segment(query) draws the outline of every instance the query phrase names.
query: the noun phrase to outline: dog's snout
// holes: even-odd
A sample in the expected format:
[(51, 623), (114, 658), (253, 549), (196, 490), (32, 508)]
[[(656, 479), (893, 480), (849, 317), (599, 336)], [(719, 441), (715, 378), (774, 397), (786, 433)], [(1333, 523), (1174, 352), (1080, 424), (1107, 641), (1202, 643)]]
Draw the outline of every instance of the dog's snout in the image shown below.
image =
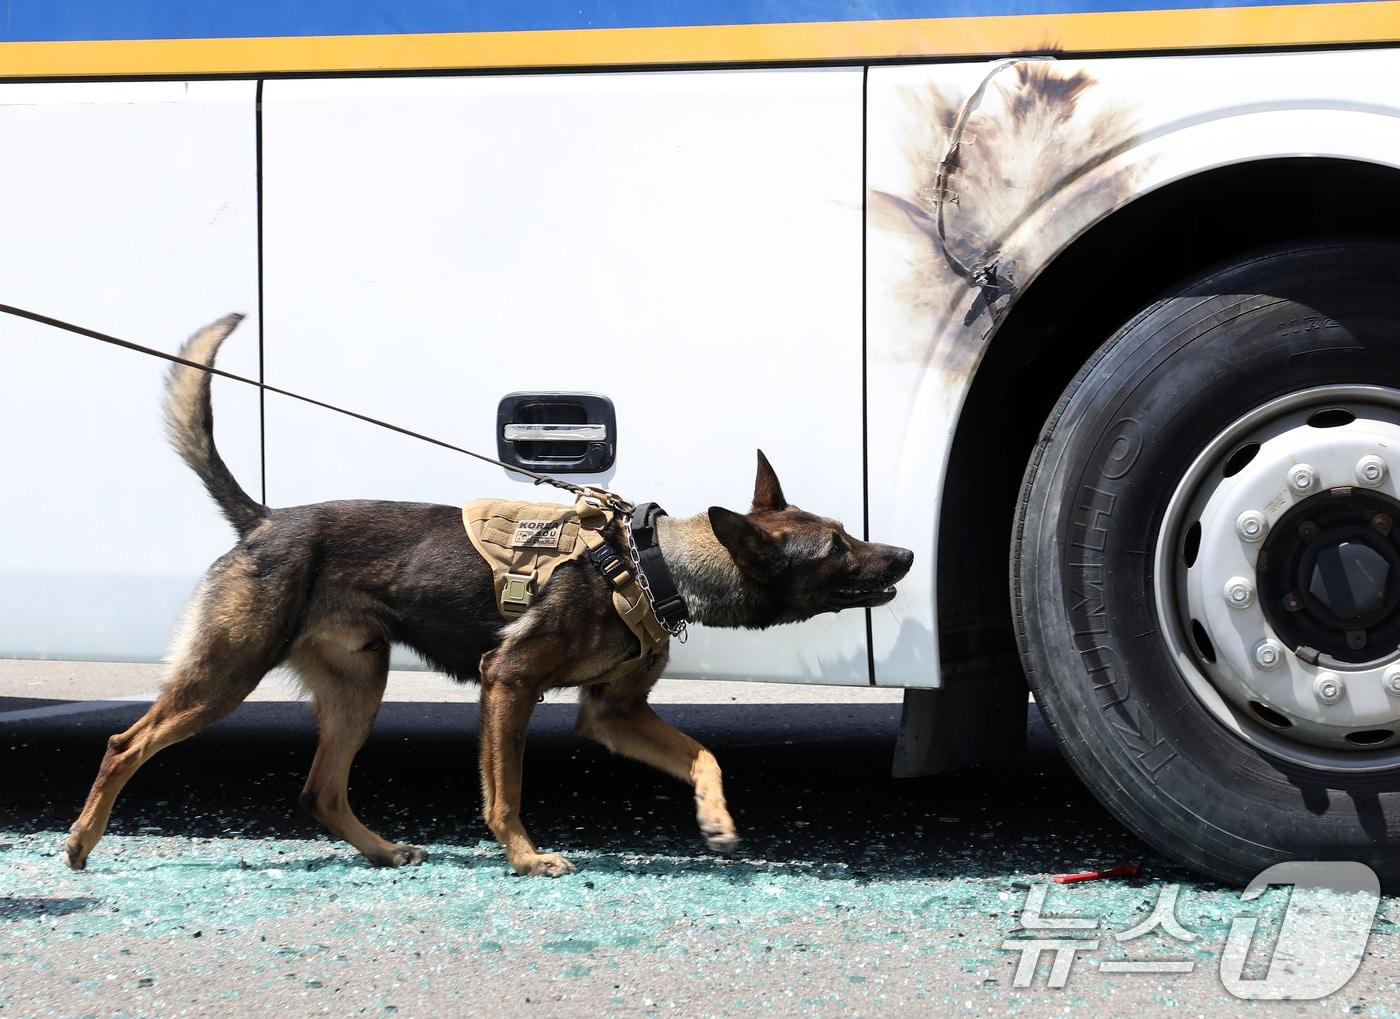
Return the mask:
[(877, 546), (879, 554), (886, 564), (891, 576), (891, 581), (900, 579), (908, 572), (912, 565), (914, 557), (912, 550), (896, 546), (884, 545)]

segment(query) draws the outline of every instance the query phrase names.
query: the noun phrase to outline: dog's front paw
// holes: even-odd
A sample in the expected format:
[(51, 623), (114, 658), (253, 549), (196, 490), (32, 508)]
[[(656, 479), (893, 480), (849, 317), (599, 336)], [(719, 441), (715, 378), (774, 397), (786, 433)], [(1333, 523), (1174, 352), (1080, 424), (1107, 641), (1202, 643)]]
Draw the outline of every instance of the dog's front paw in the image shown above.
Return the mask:
[(737, 848), (741, 840), (737, 833), (732, 830), (725, 831), (702, 831), (707, 847), (713, 851), (726, 854), (734, 852)]
[(64, 850), (62, 856), (68, 867), (73, 870), (81, 870), (85, 869), (88, 853), (82, 844), (80, 837), (75, 834), (70, 834), (65, 843)]
[(377, 866), (394, 868), (411, 865), (418, 865), (425, 861), (428, 857), (426, 850), (420, 847), (406, 844), (397, 844), (391, 846), (388, 851), (370, 857), (372, 863)]
[(514, 864), (515, 873), (520, 876), (542, 876), (554, 878), (563, 876), (575, 872), (575, 866), (558, 853), (533, 854)]

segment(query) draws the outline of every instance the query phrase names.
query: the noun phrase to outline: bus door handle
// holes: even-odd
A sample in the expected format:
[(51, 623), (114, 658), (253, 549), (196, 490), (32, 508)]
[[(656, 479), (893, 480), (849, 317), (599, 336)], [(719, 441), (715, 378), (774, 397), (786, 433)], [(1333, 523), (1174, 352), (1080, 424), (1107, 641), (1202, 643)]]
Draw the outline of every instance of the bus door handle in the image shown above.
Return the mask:
[(598, 394), (558, 392), (519, 392), (509, 394), (500, 401), (497, 414), (497, 457), (504, 462), (536, 472), (590, 474), (605, 471), (615, 463), (617, 427), (615, 410), (611, 400)]

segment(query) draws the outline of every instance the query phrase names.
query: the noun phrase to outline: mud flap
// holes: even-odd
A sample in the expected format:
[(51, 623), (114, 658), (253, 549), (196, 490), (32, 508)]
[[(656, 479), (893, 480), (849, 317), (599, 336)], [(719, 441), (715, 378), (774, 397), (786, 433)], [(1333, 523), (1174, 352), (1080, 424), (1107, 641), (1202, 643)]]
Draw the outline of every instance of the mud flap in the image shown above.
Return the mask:
[(1019, 665), (1008, 664), (997, 669), (944, 676), (941, 689), (906, 689), (900, 725), (892, 766), (893, 778), (910, 778), (941, 773), (969, 766), (1008, 759), (1020, 755), (1025, 750), (1028, 706), (1027, 686)]

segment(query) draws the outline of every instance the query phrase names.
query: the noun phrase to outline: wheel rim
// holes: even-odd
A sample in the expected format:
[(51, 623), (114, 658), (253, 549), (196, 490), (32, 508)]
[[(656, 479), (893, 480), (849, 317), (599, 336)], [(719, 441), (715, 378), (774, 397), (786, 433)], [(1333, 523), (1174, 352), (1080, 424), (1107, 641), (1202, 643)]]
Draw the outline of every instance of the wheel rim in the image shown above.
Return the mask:
[(1216, 719), (1238, 737), (1284, 760), (1310, 768), (1357, 771), (1383, 770), (1400, 765), (1400, 484), (1400, 390), (1369, 386), (1323, 386), (1291, 394), (1254, 409), (1221, 432), (1191, 465), (1174, 492), (1157, 538), (1155, 580), (1157, 612), (1170, 652), (1192, 691)]

